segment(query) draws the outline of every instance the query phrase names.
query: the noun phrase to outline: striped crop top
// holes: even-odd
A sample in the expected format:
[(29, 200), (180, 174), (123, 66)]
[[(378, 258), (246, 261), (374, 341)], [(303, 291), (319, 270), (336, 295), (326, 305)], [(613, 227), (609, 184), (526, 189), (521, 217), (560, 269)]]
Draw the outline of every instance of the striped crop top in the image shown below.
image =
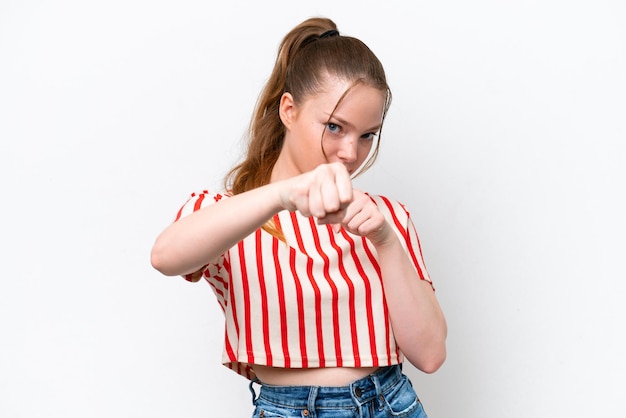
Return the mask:
[[(252, 364), (289, 368), (343, 367), (379, 367), (401, 363), (404, 357), (396, 344), (388, 315), (375, 247), (365, 238), (344, 231), (334, 232), (329, 225), (318, 225), (313, 217), (303, 217), (299, 212), (281, 211), (274, 219), (284, 234), (285, 243), (260, 228), (222, 255), (216, 263), (207, 265), (200, 274), (211, 286), (225, 317), (225, 332), (222, 363), (250, 380), (254, 377)], [(396, 233), (415, 267), (418, 278), (432, 283), (425, 267), (418, 237), (408, 212), (402, 204), (384, 197), (372, 195), (373, 199)], [(204, 191), (192, 195), (179, 211), (176, 220), (228, 196)], [(198, 276), (186, 275), (186, 280), (195, 281)]]

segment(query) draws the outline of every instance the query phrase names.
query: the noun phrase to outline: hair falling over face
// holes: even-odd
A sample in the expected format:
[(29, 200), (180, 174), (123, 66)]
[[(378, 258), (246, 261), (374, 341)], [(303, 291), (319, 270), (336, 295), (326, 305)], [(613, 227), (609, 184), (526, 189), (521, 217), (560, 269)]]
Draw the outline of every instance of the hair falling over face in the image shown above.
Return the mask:
[[(242, 193), (269, 183), (273, 168), (281, 152), (285, 134), (285, 129), (279, 116), (279, 105), (281, 97), (285, 92), (289, 92), (296, 103), (300, 103), (310, 96), (319, 93), (328, 77), (333, 76), (349, 82), (354, 86), (364, 84), (384, 92), (386, 98), (383, 111), (383, 121), (391, 102), (391, 94), (382, 64), (372, 51), (361, 41), (353, 37), (340, 35), (337, 26), (332, 20), (325, 18), (311, 18), (298, 25), (284, 37), (279, 47), (274, 67), (259, 97), (248, 131), (247, 151), (242, 161), (227, 174), (224, 186), (234, 194)], [(373, 164), (377, 155), (381, 133), (370, 157), (358, 172), (363, 172)], [(271, 220), (264, 228), (278, 237), (282, 235)], [(340, 101), (346, 96), (347, 90)]]
[[(358, 170), (351, 175), (352, 179), (357, 177), (371, 167), (374, 163), (378, 155), (383, 124), (385, 118), (391, 102), (391, 91), (388, 89), (384, 90), (385, 97), (380, 124), (380, 128), (376, 136), (375, 142), (367, 158)], [(349, 93), (356, 87), (366, 83), (361, 78), (353, 82), (343, 93), (336, 104), (329, 116), (327, 123), (330, 123), (336, 111)], [(327, 162), (328, 162), (328, 157), (324, 148), (324, 139), (325, 131), (321, 134), (320, 143), (321, 150)]]
[[(258, 99), (256, 108), (249, 126), (247, 152), (242, 162), (232, 169), (226, 179), (228, 189), (237, 194), (269, 183), (272, 169), (281, 151), (285, 130), (279, 115), (279, 102), (283, 93), (289, 92), (297, 103), (309, 96), (320, 92), (326, 77), (332, 75), (355, 84), (363, 83), (384, 92), (387, 98), (383, 112), (383, 120), (391, 101), (391, 94), (382, 64), (369, 48), (361, 41), (353, 37), (337, 35), (320, 37), (329, 31), (339, 31), (333, 20), (325, 18), (312, 18), (303, 22), (286, 35), (280, 44), (274, 68)], [(371, 165), (373, 158), (367, 165)]]

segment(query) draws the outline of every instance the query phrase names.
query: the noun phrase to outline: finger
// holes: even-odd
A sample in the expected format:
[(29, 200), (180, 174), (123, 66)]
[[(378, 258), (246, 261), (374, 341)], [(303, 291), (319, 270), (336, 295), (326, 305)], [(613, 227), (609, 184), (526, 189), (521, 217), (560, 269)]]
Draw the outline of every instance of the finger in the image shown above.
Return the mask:
[(317, 223), (320, 224), (343, 224), (343, 223), (345, 216), (345, 210), (340, 210), (333, 213), (329, 213), (322, 217), (317, 218)]
[(330, 221), (327, 216), (323, 218), (317, 218), (317, 224), (322, 225), (330, 225), (330, 226), (334, 233), (339, 233), (343, 227), (341, 223), (335, 222)]
[(312, 215), (311, 212), (309, 204), (309, 200), (308, 195), (298, 195), (293, 201), (294, 206), (294, 210), (296, 210), (300, 212), (303, 216), (307, 217)]
[(341, 205), (339, 193), (337, 186), (332, 178), (330, 178), (325, 180), (321, 186), (321, 197), (323, 201), (324, 210), (327, 214), (336, 212), (341, 209)]
[(353, 201), (353, 191), (352, 182), (349, 174), (346, 168), (343, 164), (339, 163), (335, 166), (334, 175), (335, 173), (335, 182), (337, 189), (338, 196), (341, 206), (345, 205)]
[(347, 229), (351, 232), (358, 235), (362, 235), (362, 227), (367, 221), (370, 218), (361, 212), (356, 212), (358, 213), (353, 214), (350, 218), (345, 220), (344, 224)]
[(322, 217), (326, 216), (326, 211), (324, 207), (324, 203), (323, 194), (321, 188), (322, 187), (317, 181), (313, 181), (309, 187), (308, 196), (308, 205), (311, 215), (317, 217)]
[[(315, 216), (320, 217), (326, 216), (326, 214), (335, 212), (341, 209), (344, 203), (340, 200), (340, 195), (337, 183), (337, 173), (339, 173), (339, 178), (342, 179), (342, 170), (346, 171), (345, 167), (340, 167), (332, 165), (322, 165), (315, 170), (310, 192), (310, 197), (311, 201), (310, 206)], [(339, 180), (343, 182), (344, 180)]]
[(354, 201), (347, 209), (344, 224), (348, 230), (358, 235), (365, 236), (379, 228), (385, 220), (385, 218), (374, 203), (372, 203), (368, 196), (363, 194), (363, 195)]
[(358, 214), (366, 210), (368, 206), (372, 204), (368, 196), (358, 190), (354, 189), (353, 192), (353, 201), (346, 207), (345, 214), (343, 221), (344, 225), (350, 223), (353, 218)]
[(362, 236), (367, 236), (371, 233), (378, 230), (382, 226), (371, 218), (367, 218), (360, 222), (354, 222), (349, 226), (348, 230), (350, 230), (357, 235)]

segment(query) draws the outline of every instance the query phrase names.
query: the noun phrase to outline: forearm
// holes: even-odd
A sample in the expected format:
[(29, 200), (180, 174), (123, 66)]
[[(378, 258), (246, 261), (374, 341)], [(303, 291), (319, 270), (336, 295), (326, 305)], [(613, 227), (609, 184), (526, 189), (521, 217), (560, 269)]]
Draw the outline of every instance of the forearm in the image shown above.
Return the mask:
[(330, 214), (341, 215), (353, 197), (349, 174), (342, 163), (321, 164), (312, 171), (266, 185), (234, 196), (199, 210), (179, 220), (171, 225), (157, 238), (151, 254), (152, 265), (158, 270), (167, 275), (177, 275), (193, 273), (208, 263), (214, 261), (227, 250), (271, 219), (273, 215), (284, 209), (292, 211), (297, 210), (305, 216), (314, 216), (322, 218)]
[(430, 283), (424, 280), (420, 280), (408, 256), (395, 235), (384, 244), (376, 246), (379, 259), (387, 303), (394, 334), (400, 348), (410, 362), (420, 370), (430, 373), (436, 371), (445, 360), (446, 352), (445, 342), (447, 334), (447, 325), (443, 314)]
[(218, 203), (210, 205), (180, 219), (169, 226), (158, 236), (152, 249), (151, 258), (152, 265), (165, 275), (181, 275), (194, 272), (201, 268), (208, 263), (214, 261), (231, 247), (267, 222), (275, 214), (282, 209), (279, 191), (280, 185), (270, 184), (223, 200)]

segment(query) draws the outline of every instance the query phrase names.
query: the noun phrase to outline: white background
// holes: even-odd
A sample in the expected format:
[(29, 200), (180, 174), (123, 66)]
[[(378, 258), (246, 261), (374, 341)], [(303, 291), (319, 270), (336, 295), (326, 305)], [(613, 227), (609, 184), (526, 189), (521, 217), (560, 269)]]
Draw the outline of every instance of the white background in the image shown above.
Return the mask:
[(356, 181), (362, 189), (393, 196), (409, 206), (420, 234), (426, 260), (449, 324), (448, 360), (434, 376), (408, 370), (431, 418), (616, 417), (623, 408), (626, 345), (624, 341), (625, 255), (626, 5), (622, 0), (396, 1), (241, 2), (117, 0), (109, 1), (36, 1), (0, 0), (0, 245), (0, 417), (246, 417), (251, 411), (247, 381), (221, 365), (222, 318), (209, 286), (161, 276), (148, 264), (151, 244), (193, 190), (219, 187), (224, 173), (238, 159), (240, 143), (258, 93), (270, 71), (280, 38), (301, 20), (317, 14), (333, 18), (342, 32), (365, 40), (384, 63), (394, 95), (377, 166)]

